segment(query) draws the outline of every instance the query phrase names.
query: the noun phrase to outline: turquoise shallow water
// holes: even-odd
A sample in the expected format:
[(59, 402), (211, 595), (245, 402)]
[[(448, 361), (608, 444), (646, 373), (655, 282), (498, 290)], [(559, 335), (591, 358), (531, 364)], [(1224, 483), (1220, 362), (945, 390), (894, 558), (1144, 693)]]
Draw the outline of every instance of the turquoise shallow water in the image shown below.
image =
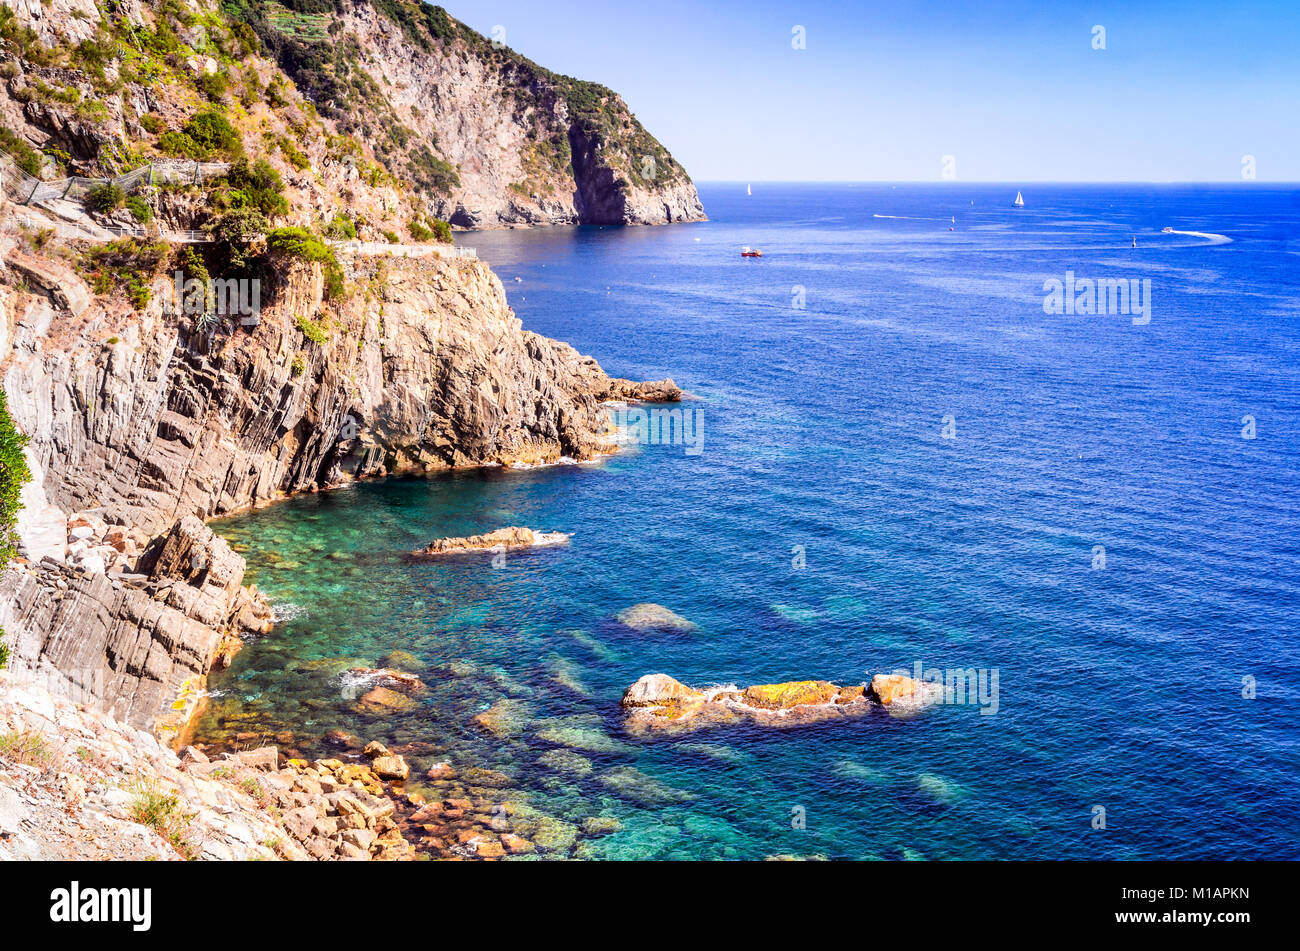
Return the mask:
[[(620, 818), (622, 831), (580, 843), (586, 858), (754, 858), (779, 852), (851, 858), (1300, 858), (1298, 566), (1300, 203), (1287, 189), (1036, 186), (1016, 213), (1003, 190), (984, 186), (754, 186), (703, 187), (710, 223), (661, 229), (560, 229), (461, 236), (496, 268), (525, 327), (571, 342), (617, 376), (675, 379), (700, 398), (704, 451), (644, 445), (597, 464), (377, 482), (299, 499), (219, 524), (287, 619), (211, 682), (219, 696), (201, 726), (201, 740), (244, 729), (291, 730), (307, 752), (333, 727), (387, 742), (430, 742), (427, 760), (497, 768), (540, 809), (571, 821), (600, 813)], [(967, 706), (934, 707), (909, 720), (880, 715), (778, 731), (746, 726), (643, 741), (622, 735), (616, 701), (638, 675), (661, 670), (689, 683), (755, 683), (816, 677), (845, 682), (915, 664), (999, 670), (998, 714)], [(381, 718), (355, 713), (335, 675), (351, 663), (372, 665), (394, 648), (415, 653), (431, 691), (412, 712)], [(500, 570), (483, 560), (411, 565), (401, 554), (434, 539), (507, 525), (574, 532), (569, 548), (512, 555)], [(1043, 281), (1079, 277), (1151, 279), (1151, 318), (1044, 315)], [(694, 634), (632, 633), (612, 616), (640, 600), (662, 603), (700, 625)], [(482, 732), (471, 717), (505, 697), (518, 698), (519, 735), (503, 741)], [(576, 778), (537, 761), (561, 741), (582, 746), (593, 772)], [(739, 259), (742, 244), (764, 248), (762, 261)], [(1164, 226), (1232, 239), (1160, 234)], [(1242, 699), (1243, 676), (1255, 678), (1257, 699)], [(1094, 806), (1106, 807), (1106, 830), (1093, 829)], [(1255, 418), (1256, 439), (1242, 438), (1243, 416)], [(794, 807), (805, 810), (806, 829), (791, 828)]]

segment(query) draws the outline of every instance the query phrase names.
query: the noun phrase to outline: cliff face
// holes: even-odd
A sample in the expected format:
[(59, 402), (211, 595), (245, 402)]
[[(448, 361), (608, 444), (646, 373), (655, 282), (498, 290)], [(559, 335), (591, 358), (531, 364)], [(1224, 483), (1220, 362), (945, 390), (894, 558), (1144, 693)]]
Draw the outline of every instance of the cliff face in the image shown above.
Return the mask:
[[(175, 740), (189, 721), (211, 666), (227, 662), (244, 635), (269, 631), (273, 618), (264, 597), (243, 583), (245, 561), (202, 523), (210, 517), (359, 478), (470, 466), (579, 459), (612, 449), (601, 401), (680, 398), (671, 380), (649, 385), (613, 379), (571, 347), (524, 331), (488, 266), (431, 244), (438, 213), (465, 223), (677, 220), (699, 214), (690, 180), (609, 91), (550, 74), (412, 0), (290, 0), (290, 5), (124, 0), (0, 0), (0, 143), (6, 152), (0, 201), (0, 379), (13, 420), (31, 439), (26, 452), (34, 480), (23, 488), (18, 524), (22, 556), (0, 575), (0, 630), (14, 670)], [(259, 281), (259, 320), (181, 311), (171, 281), (179, 270), (186, 281)], [(131, 193), (73, 193), (64, 175), (108, 176), (186, 155), (192, 178), (123, 178)], [(52, 197), (28, 204), (35, 178), (62, 179)], [(177, 231), (207, 228), (213, 241), (180, 246)], [(130, 226), (134, 237), (110, 242), (107, 226)]]
[(690, 178), (664, 147), (646, 131), (617, 94), (604, 87), (555, 74), (453, 20), (442, 8), (411, 0), (286, 0), (285, 6), (314, 17), (315, 33), (301, 29), (302, 19), (290, 20), (246, 4), (243, 15), (322, 114), (367, 142), (392, 173), (413, 182), (436, 215), (464, 228), (514, 224), (649, 224), (702, 220), (705, 214)]
[[(587, 457), (610, 448), (600, 402), (607, 399), (678, 397), (675, 386), (613, 380), (570, 347), (522, 330), (494, 273), (474, 259), (349, 258), (349, 295), (327, 305), (321, 267), (281, 260), (258, 325), (250, 331), (225, 325), (203, 329), (168, 312), (167, 277), (157, 278), (155, 300), (141, 313), (123, 301), (93, 296), (75, 273), (57, 263), (11, 249), (0, 285), (0, 364), (13, 418), (30, 437), (33, 469), (44, 474), (20, 526), (30, 564), (0, 578), (0, 617), (18, 665), (49, 672), (95, 701), (116, 705), (132, 723), (149, 724), (167, 701), (184, 711), (227, 639), (269, 627), (269, 610), (258, 594), (241, 588), (244, 561), (196, 520), (368, 475)], [(34, 523), (51, 524), (67, 526), (67, 546)]]

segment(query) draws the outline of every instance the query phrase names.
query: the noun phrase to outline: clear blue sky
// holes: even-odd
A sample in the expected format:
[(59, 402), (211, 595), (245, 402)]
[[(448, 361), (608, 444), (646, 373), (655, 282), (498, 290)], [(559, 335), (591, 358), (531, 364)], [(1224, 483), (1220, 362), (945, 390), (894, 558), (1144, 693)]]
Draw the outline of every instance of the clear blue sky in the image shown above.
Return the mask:
[[(715, 0), (442, 0), (451, 14), (488, 36), (500, 24), (508, 45), (550, 69), (610, 85), (697, 180), (939, 181), (943, 155), (955, 156), (956, 178), (967, 181), (1241, 181), (1242, 156), (1254, 155), (1258, 181), (1300, 181), (1300, 0), (1091, 3), (1031, 2), (794, 2)], [(791, 49), (793, 26), (806, 27), (806, 50)], [(1093, 50), (1093, 25), (1106, 28), (1106, 50)]]

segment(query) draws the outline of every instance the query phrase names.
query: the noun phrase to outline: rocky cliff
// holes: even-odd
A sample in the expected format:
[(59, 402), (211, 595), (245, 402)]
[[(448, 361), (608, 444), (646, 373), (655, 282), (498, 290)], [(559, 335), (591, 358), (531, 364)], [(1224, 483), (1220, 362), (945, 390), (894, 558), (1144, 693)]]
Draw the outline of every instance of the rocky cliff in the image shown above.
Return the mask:
[(392, 173), (415, 184), (435, 215), (467, 229), (517, 224), (650, 224), (703, 220), (704, 212), (690, 177), (611, 89), (551, 72), (516, 53), (498, 38), (489, 40), (451, 17), (444, 9), (414, 0), (284, 0), (283, 4), (246, 2), (228, 7), (257, 29), (257, 35), (322, 114), (367, 142)]
[(676, 386), (614, 380), (570, 347), (523, 330), (507, 303), (501, 283), (486, 265), (469, 259), (362, 257), (345, 259), (348, 294), (328, 302), (322, 265), (276, 259), (259, 324), (250, 329), (227, 323), (206, 326), (170, 312), (166, 274), (156, 278), (156, 298), (141, 312), (125, 300), (94, 296), (70, 267), (14, 250), (0, 275), (0, 364), (13, 418), (32, 439), (27, 453), (43, 477), (20, 521), (28, 563), (0, 579), (0, 624), (8, 633), (14, 664), (51, 673), (88, 700), (113, 705), (133, 724), (151, 724), (167, 703), (182, 713), (163, 725), (180, 728), (208, 670), (232, 638), (268, 627), (269, 611), (256, 592), (241, 588), (244, 562), (198, 520), (367, 476), (587, 457), (612, 450), (601, 402), (613, 399), (677, 399)]

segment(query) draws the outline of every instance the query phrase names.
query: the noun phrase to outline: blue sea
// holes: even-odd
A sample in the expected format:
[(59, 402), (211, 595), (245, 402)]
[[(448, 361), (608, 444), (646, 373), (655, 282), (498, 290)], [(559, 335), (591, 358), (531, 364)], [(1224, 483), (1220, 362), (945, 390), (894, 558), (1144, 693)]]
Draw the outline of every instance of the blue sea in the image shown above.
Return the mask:
[[(320, 735), (337, 728), (392, 744), (427, 743), (414, 766), (490, 767), (510, 778), (511, 794), (561, 821), (616, 817), (617, 833), (580, 838), (566, 856), (625, 859), (756, 859), (779, 854), (849, 859), (1300, 859), (1300, 191), (1271, 186), (1023, 186), (1025, 208), (1012, 208), (1015, 186), (766, 184), (701, 186), (710, 222), (657, 228), (558, 228), (458, 235), (495, 268), (524, 327), (571, 343), (617, 377), (674, 380), (696, 397), (699, 445), (641, 444), (599, 463), (376, 482), (286, 502), (215, 526), (239, 548), (286, 620), (217, 675), (198, 739), (227, 740), (237, 731), (290, 731), (299, 750), (321, 756)], [(624, 734), (618, 698), (642, 674), (662, 671), (692, 685), (816, 679), (852, 683), (915, 666), (998, 672), (997, 705), (943, 704), (906, 719), (881, 713), (781, 730), (740, 724), (671, 737)], [(355, 712), (336, 676), (350, 664), (373, 665), (393, 649), (415, 654), (430, 690), (409, 713), (379, 718)], [(510, 555), (501, 569), (484, 560), (410, 564), (401, 555), (434, 539), (511, 525), (574, 533), (569, 547)], [(1044, 313), (1045, 283), (1123, 278), (1144, 289), (1145, 314)], [(699, 625), (691, 632), (635, 632), (614, 620), (624, 607), (658, 602)], [(498, 740), (472, 717), (510, 698), (515, 734)], [(590, 762), (591, 772), (556, 772), (538, 759), (564, 744)]]

